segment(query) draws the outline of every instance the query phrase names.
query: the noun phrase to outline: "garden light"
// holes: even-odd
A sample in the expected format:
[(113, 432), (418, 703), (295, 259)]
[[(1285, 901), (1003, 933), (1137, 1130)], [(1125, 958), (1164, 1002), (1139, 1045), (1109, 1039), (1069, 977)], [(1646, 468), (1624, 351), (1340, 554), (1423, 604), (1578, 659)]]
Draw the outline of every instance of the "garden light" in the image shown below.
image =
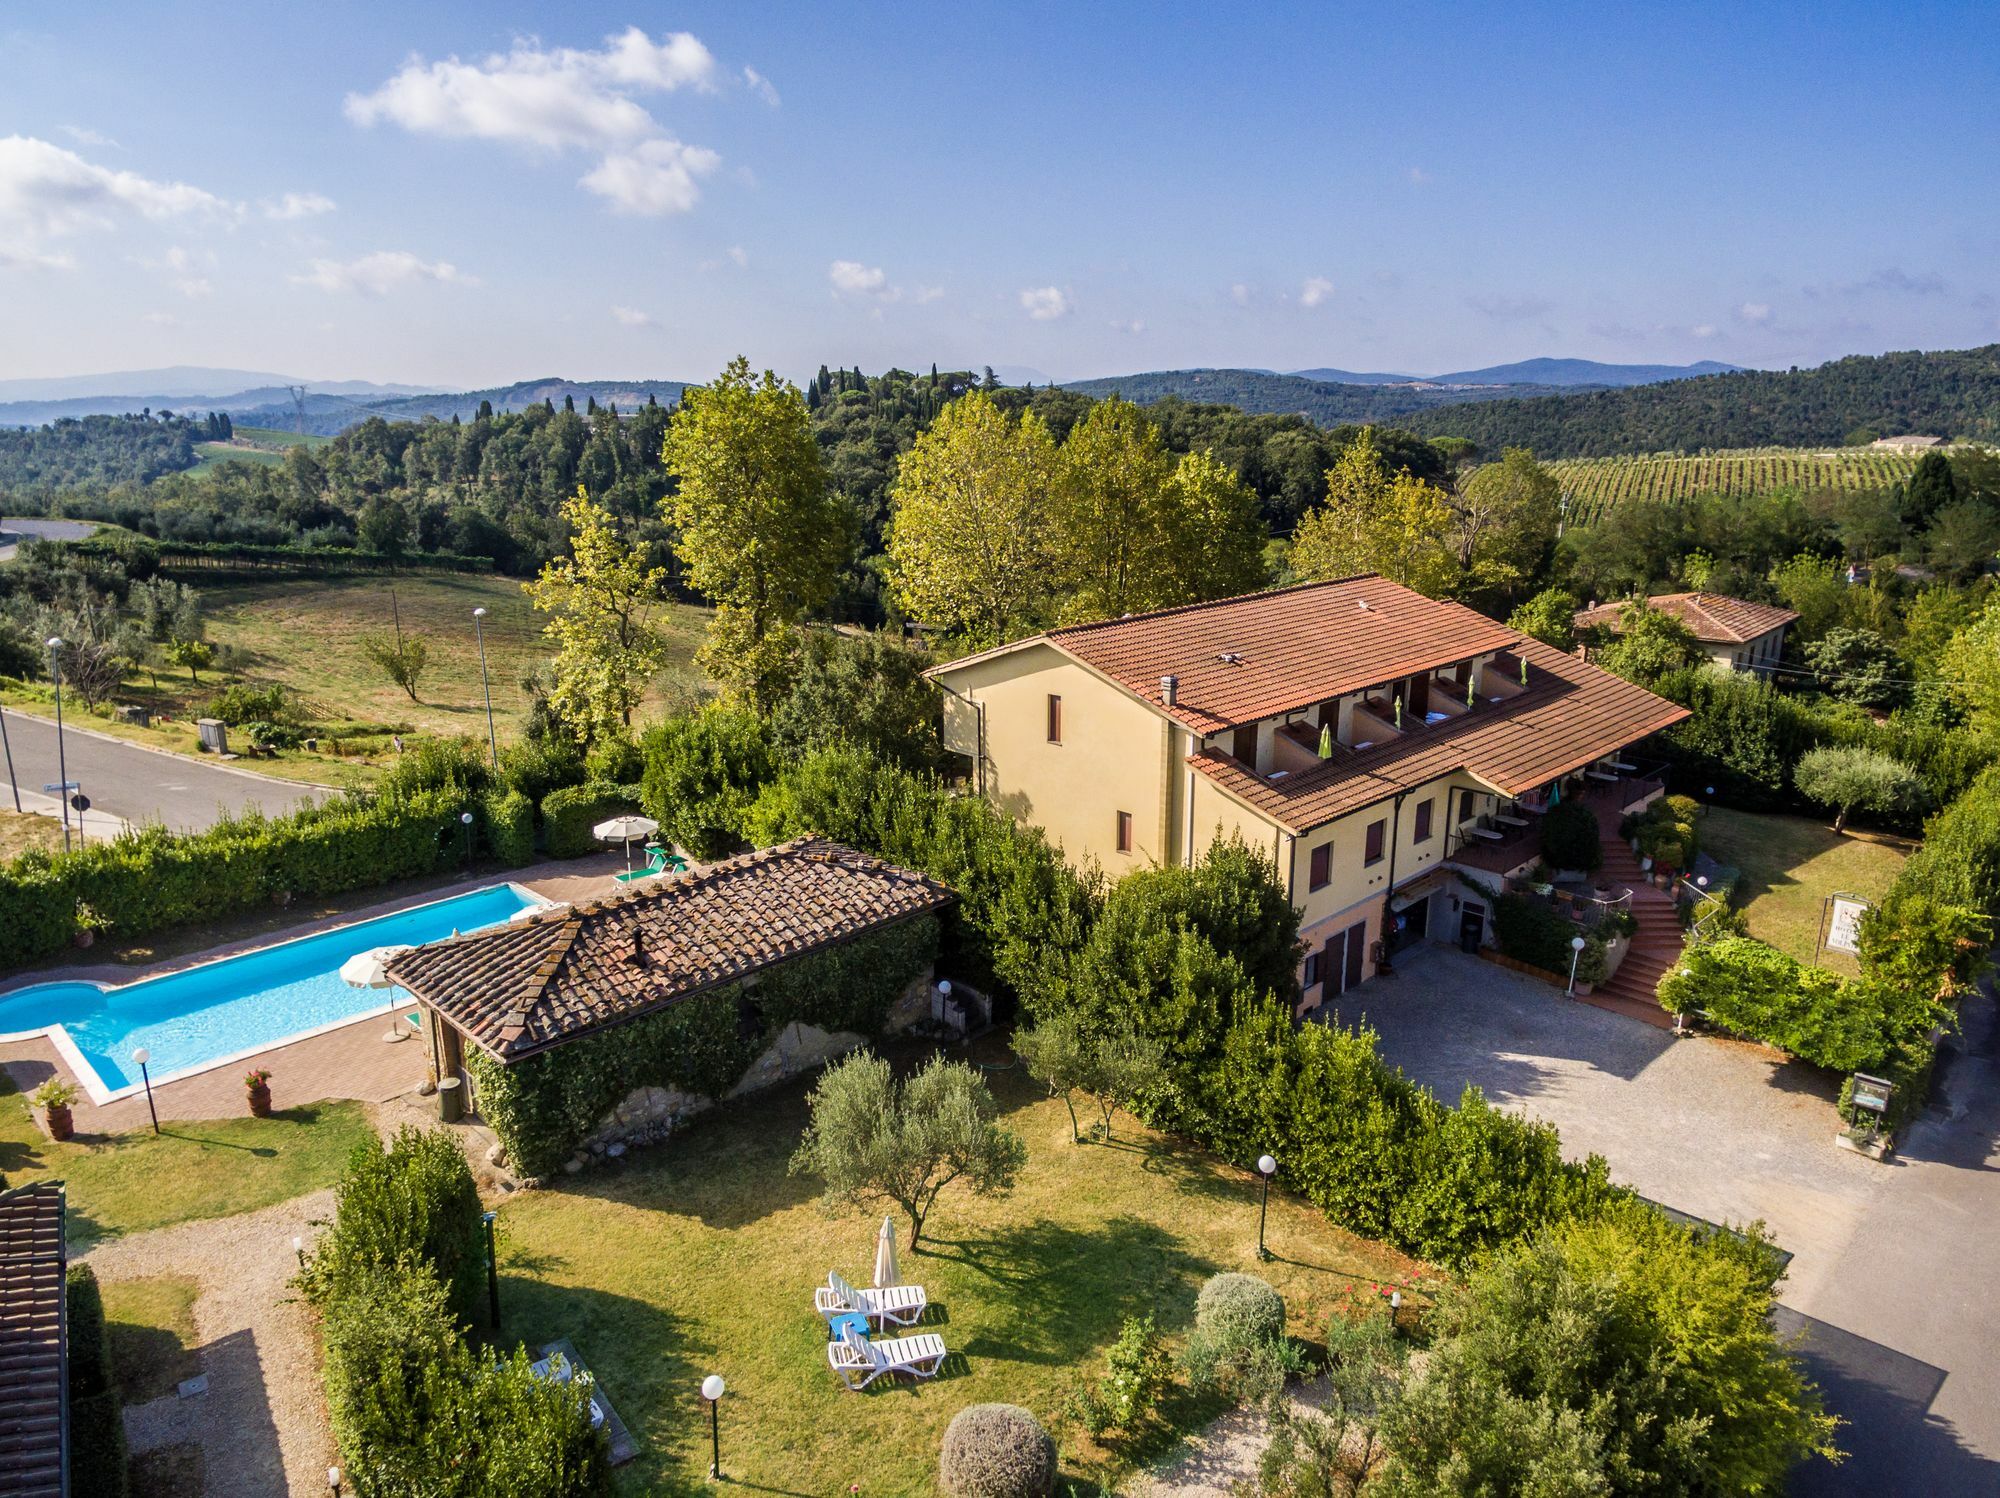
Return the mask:
[(1267, 1261), (1272, 1257), (1265, 1244), (1265, 1230), (1268, 1207), (1268, 1199), (1271, 1179), (1278, 1167), (1274, 1157), (1268, 1153), (1260, 1156), (1257, 1162), (1257, 1168), (1263, 1179), (1263, 1188), (1261, 1197), (1257, 1254), (1259, 1259)]
[(1581, 935), (1572, 938), (1570, 944), (1573, 955), (1567, 995), (1571, 997), (1575, 996), (1576, 977), (1581, 954), (1587, 943)]
[(156, 1110), (150, 1084), (150, 1077), (148, 1066), (150, 1055), (149, 1051), (143, 1047), (135, 1050), (132, 1054), (133, 1061), (140, 1065), (154, 1134), (158, 1135), (160, 1131)]
[(489, 733), (489, 751), (492, 764), (497, 770), (497, 740), (495, 732), (489, 680), (483, 642), (483, 630), (482, 621), (488, 612), (482, 605), (472, 610), (479, 655), (486, 714)]
[(721, 1477), (719, 1461), (719, 1403), (726, 1390), (725, 1380), (718, 1374), (711, 1374), (704, 1378), (700, 1387), (701, 1396), (709, 1403), (711, 1414), (711, 1450), (712, 1458), (709, 1477), (718, 1481)]

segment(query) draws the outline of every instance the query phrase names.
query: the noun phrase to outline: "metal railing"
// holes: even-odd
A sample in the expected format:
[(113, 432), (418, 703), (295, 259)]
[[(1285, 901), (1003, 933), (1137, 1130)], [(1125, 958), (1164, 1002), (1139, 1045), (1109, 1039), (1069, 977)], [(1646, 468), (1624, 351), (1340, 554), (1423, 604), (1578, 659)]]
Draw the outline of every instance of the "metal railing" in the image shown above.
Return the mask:
[(1595, 929), (1613, 914), (1630, 914), (1632, 890), (1626, 888), (1614, 897), (1606, 898), (1562, 885), (1538, 885), (1521, 877), (1507, 880), (1508, 891), (1540, 900), (1556, 908), (1587, 929)]

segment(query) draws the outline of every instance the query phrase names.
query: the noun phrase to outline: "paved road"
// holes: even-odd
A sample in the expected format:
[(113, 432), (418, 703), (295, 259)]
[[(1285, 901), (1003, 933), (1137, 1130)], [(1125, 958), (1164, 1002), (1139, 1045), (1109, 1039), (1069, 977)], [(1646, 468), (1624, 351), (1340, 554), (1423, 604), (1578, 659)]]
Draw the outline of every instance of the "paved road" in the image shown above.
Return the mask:
[[(93, 806), (131, 823), (162, 822), (176, 830), (199, 830), (212, 824), (223, 811), (235, 812), (254, 807), (281, 814), (319, 795), (318, 791), (227, 767), (155, 751), (66, 726), (64, 745), (69, 780), (79, 783)], [(36, 792), (60, 779), (54, 723), (9, 710), (5, 716), (16, 776), (23, 791)]]
[(1781, 1292), (1780, 1323), (1805, 1337), (1801, 1351), (1833, 1410), (1849, 1422), (1839, 1437), (1850, 1458), (1837, 1468), (1816, 1462), (1796, 1472), (1790, 1491), (1815, 1498), (1865, 1494), (2000, 1495), (2000, 1138), (2000, 1024), (1991, 992), (1968, 1003), (1964, 1031), (1945, 1055), (1929, 1111), (1911, 1127), (1895, 1162), (1880, 1165), (1832, 1147), (1838, 1123), (1825, 1079), (1805, 1067), (1779, 1064), (1756, 1049), (1710, 1039), (1679, 1040), (1628, 1019), (1564, 1001), (1549, 988), (1442, 947), (1398, 964), (1399, 975), (1359, 990), (1353, 1006), (1381, 1031), (1383, 1054), (1449, 1099), (1473, 1081), (1494, 1101), (1555, 1122), (1570, 1154), (1604, 1154), (1615, 1178), (1664, 1203), (1718, 1222), (1763, 1219), (1794, 1258)]

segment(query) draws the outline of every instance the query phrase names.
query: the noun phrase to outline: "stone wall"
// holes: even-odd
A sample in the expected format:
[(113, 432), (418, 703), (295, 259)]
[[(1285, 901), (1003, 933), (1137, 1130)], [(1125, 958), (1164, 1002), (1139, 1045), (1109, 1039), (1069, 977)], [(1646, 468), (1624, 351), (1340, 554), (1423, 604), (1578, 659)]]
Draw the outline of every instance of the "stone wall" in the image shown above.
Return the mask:
[[(621, 1157), (628, 1149), (663, 1141), (687, 1121), (713, 1108), (716, 1099), (671, 1088), (641, 1087), (632, 1092), (604, 1117), (563, 1170), (576, 1174), (597, 1159)], [(798, 1021), (785, 1027), (725, 1096), (731, 1100), (761, 1091), (818, 1068), (867, 1043), (867, 1037), (852, 1031), (830, 1032)], [(891, 1009), (884, 1032), (897, 1034), (930, 1017), (933, 972), (928, 968), (907, 985)]]

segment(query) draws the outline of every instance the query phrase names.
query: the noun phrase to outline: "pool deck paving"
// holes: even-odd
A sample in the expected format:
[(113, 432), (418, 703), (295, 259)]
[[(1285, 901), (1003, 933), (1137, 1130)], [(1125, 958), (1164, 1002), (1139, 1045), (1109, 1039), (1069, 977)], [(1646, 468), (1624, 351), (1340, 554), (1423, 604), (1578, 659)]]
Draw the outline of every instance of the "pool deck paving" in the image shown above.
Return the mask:
[[(273, 1109), (281, 1110), (336, 1098), (382, 1103), (409, 1093), (425, 1080), (429, 1052), (420, 1038), (385, 1041), (391, 1016), (375, 1012), (324, 1032), (274, 1047), (203, 1072), (160, 1083), (153, 1088), (153, 1103), (161, 1120), (192, 1120), (238, 1116), (246, 1110), (243, 1075), (255, 1066), (270, 1069)], [(612, 876), (623, 868), (622, 856), (606, 854), (573, 861), (548, 861), (512, 872), (485, 872), (477, 878), (305, 922), (281, 933), (264, 934), (144, 967), (97, 963), (34, 972), (0, 986), (0, 992), (30, 984), (79, 980), (111, 984), (128, 984), (490, 886), (505, 879), (553, 901), (577, 901), (606, 895), (619, 888)], [(0, 1065), (25, 1093), (56, 1072), (75, 1080), (47, 1037), (0, 1043)], [(80, 1137), (145, 1128), (150, 1120), (143, 1092), (99, 1106), (80, 1096), (73, 1109), (75, 1131)]]

